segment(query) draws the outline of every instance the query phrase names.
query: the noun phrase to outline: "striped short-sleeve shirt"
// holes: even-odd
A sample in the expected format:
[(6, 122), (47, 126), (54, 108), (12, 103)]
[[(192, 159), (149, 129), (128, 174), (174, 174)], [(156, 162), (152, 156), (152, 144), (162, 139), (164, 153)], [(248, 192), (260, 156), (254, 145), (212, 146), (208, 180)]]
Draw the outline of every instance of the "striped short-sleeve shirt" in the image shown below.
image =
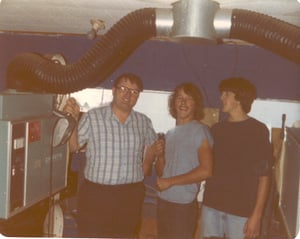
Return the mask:
[(78, 141), (81, 146), (87, 143), (86, 150), (86, 163), (84, 171), (85, 178), (93, 182), (102, 184), (113, 185), (141, 182), (144, 178), (142, 166), (143, 154), (144, 147), (153, 143), (156, 138), (156, 134), (153, 128), (151, 120), (145, 115), (138, 112), (132, 111), (124, 124), (119, 121), (112, 111), (111, 105), (107, 105), (99, 108), (94, 108), (83, 115), (79, 122), (78, 129)]

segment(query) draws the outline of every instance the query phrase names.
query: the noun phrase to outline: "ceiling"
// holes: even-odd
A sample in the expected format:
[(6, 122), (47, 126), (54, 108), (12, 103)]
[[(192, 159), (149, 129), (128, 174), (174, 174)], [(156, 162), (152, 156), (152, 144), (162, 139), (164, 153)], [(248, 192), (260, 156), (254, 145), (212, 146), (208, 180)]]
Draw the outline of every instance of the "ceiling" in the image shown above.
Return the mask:
[[(105, 28), (98, 33), (103, 34), (114, 24), (124, 16), (135, 10), (147, 7), (156, 8), (172, 8), (172, 4), (175, 0), (0, 0), (0, 32), (7, 32), (37, 34), (87, 34), (91, 29), (91, 19), (95, 20), (99, 19), (103, 21)], [(221, 9), (227, 8), (230, 9), (245, 9), (272, 16), (300, 27), (300, 4), (295, 0), (218, 0)]]

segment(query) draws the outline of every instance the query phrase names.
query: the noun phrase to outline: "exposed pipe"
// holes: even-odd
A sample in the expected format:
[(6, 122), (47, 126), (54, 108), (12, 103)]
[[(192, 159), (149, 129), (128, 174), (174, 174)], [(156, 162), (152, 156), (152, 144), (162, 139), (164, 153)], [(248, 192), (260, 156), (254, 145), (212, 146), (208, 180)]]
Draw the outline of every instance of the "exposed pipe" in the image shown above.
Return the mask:
[(234, 9), (232, 13), (231, 21), (232, 25), (230, 32), (229, 38), (236, 39), (244, 40), (257, 45), (273, 52), (296, 63), (300, 65), (300, 28), (282, 21), (269, 16), (263, 15), (258, 13), (245, 10)]
[[(173, 10), (148, 8), (137, 10), (127, 15), (114, 25), (79, 61), (70, 65), (62, 66), (54, 63), (50, 60), (40, 55), (32, 53), (19, 54), (9, 65), (7, 71), (7, 87), (18, 90), (64, 94), (99, 85), (143, 42), (153, 37), (167, 37), (179, 41), (198, 38), (203, 42), (216, 42), (221, 38), (231, 38), (243, 40), (257, 45), (267, 49), (300, 65), (300, 28), (269, 16), (251, 11), (235, 9), (219, 9), (219, 5), (209, 0), (183, 0), (173, 5)], [(187, 15), (192, 11), (191, 15), (197, 16), (193, 18)], [(202, 14), (199, 18), (198, 14)]]
[(116, 24), (97, 42), (95, 46), (91, 49), (78, 61), (72, 64), (64, 66), (55, 63), (42, 55), (34, 53), (24, 53), (16, 56), (9, 65), (7, 71), (7, 87), (11, 89), (16, 89), (22, 91), (53, 93), (64, 94), (74, 92), (85, 88), (98, 86), (103, 81), (142, 43), (146, 40), (156, 35), (155, 20), (155, 9), (150, 8), (135, 11), (127, 15)]

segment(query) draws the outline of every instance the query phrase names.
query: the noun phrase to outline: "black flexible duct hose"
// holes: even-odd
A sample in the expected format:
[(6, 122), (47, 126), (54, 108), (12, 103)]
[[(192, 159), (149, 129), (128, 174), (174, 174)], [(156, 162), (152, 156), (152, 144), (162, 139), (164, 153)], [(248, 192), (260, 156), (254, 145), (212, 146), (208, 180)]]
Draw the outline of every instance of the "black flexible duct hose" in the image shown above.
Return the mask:
[[(155, 9), (149, 8), (134, 11), (123, 18), (109, 30), (91, 50), (77, 62), (71, 65), (63, 66), (53, 63), (52, 61), (34, 53), (27, 53), (21, 54), (14, 59), (10, 64), (7, 71), (7, 87), (13, 89), (36, 92), (56, 93), (63, 94), (74, 92), (85, 88), (97, 86), (102, 82), (144, 41), (152, 37), (156, 36), (156, 29), (155, 22), (156, 18)], [(230, 38), (243, 40), (255, 44), (271, 51), (299, 64), (300, 64), (300, 28), (266, 15), (245, 10), (234, 9), (232, 15), (232, 26), (230, 30)]]
[(273, 52), (298, 64), (300, 64), (300, 28), (282, 21), (269, 16), (246, 10), (237, 9), (233, 9), (232, 14), (231, 20), (232, 24), (230, 32), (230, 38), (243, 40), (257, 45)]
[(155, 9), (149, 8), (145, 8), (133, 12), (127, 15), (118, 22), (98, 41), (94, 47), (90, 50), (77, 62), (65, 66), (57, 64), (50, 60), (38, 54), (32, 53), (24, 53), (15, 57), (8, 67), (7, 72), (7, 88), (35, 92), (55, 93), (62, 94), (71, 93), (85, 88), (97, 86), (103, 81), (142, 43), (146, 40), (156, 35), (155, 18), (156, 20)]

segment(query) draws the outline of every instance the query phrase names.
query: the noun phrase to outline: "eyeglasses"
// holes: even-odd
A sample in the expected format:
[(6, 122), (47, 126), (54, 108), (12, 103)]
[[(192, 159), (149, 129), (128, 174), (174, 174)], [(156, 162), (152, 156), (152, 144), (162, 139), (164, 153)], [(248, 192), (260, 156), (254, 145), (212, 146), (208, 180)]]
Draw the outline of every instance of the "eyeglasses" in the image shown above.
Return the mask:
[(125, 93), (129, 92), (131, 94), (135, 96), (138, 96), (140, 92), (140, 91), (136, 89), (132, 89), (125, 86), (119, 85), (121, 86), (117, 86), (115, 87), (121, 91), (121, 92), (125, 94)]

